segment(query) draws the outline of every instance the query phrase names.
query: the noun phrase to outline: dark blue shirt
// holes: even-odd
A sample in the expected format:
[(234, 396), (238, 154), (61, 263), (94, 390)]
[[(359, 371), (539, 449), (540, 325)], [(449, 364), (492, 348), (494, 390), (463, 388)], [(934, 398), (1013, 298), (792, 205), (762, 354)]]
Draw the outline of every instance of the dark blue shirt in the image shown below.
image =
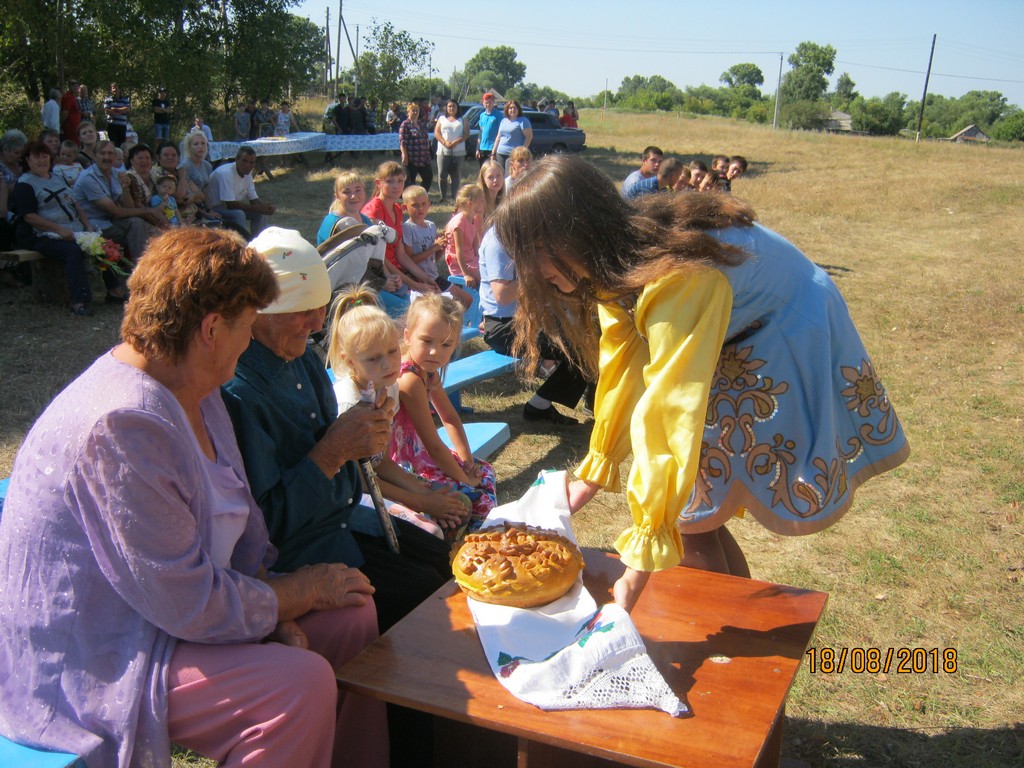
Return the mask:
[(289, 572), (309, 563), (339, 562), (358, 568), (365, 561), (352, 534), (353, 524), (366, 533), (381, 535), (374, 511), (358, 506), (362, 493), (357, 463), (348, 461), (333, 478), (328, 478), (307, 455), (338, 414), (337, 400), (324, 366), (312, 348), (296, 360), (286, 362), (254, 339), (239, 359), (235, 377), (222, 388), (223, 398), (233, 423), (253, 495), (264, 514), (270, 538), (280, 553), (274, 569)]

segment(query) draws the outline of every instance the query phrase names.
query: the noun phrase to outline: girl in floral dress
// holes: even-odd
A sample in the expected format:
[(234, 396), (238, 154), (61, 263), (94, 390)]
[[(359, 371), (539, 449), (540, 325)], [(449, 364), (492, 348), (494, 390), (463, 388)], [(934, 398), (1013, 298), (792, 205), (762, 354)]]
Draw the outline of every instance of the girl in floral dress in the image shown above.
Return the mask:
[[(391, 457), (396, 463), (407, 467), (424, 479), (451, 487), (469, 497), (472, 507), (468, 530), (476, 530), (496, 502), (495, 474), (489, 463), (474, 459), (460, 418), (444, 389), (441, 372), (449, 362), (459, 342), (463, 311), (459, 302), (440, 294), (419, 296), (411, 305), (406, 320), (404, 335), (405, 350), (399, 380), (399, 408), (394, 421), (389, 449)], [(449, 449), (437, 434), (430, 408), (431, 404), (444, 425), (455, 450)]]
[[(379, 305), (376, 292), (365, 285), (357, 285), (340, 294), (336, 300), (332, 316), (328, 357), (336, 378), (334, 387), (340, 413), (367, 403), (375, 407), (397, 409), (399, 399), (397, 382), (401, 365), (401, 338), (395, 322)], [(381, 492), (389, 507), (389, 512), (440, 538), (464, 528), (469, 516), (468, 505), (461, 494), (446, 486), (438, 487), (399, 466), (389, 457), (382, 454), (372, 459)]]

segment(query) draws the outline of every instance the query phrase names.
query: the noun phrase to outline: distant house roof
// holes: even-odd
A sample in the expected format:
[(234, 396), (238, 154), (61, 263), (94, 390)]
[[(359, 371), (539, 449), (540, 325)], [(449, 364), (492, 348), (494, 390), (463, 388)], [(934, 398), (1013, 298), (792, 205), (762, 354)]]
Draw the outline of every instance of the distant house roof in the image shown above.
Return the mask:
[(852, 119), (850, 114), (844, 112), (832, 111), (829, 116), (822, 121), (822, 129), (829, 132), (848, 132), (852, 131)]
[(494, 95), (496, 101), (503, 102), (505, 101), (505, 97), (492, 87), (486, 90), (483, 95), (490, 94)]
[(976, 124), (971, 124), (949, 138), (950, 141), (959, 142), (988, 142), (991, 138), (983, 132)]

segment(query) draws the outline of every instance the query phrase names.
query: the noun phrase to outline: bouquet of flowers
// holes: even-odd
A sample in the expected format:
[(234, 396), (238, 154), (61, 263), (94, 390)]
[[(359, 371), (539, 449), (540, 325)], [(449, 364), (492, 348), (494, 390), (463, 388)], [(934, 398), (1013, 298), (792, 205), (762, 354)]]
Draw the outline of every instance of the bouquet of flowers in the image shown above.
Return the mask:
[(122, 246), (96, 232), (75, 232), (75, 240), (84, 253), (94, 259), (99, 270), (109, 269), (115, 274), (122, 278), (126, 277), (132, 266), (131, 261), (125, 257)]

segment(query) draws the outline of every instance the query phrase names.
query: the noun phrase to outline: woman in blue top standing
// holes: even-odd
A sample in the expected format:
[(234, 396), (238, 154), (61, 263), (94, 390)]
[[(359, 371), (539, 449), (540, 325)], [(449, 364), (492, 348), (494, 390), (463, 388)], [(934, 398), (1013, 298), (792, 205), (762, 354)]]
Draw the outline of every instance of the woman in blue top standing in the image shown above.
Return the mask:
[(492, 156), (504, 169), (508, 158), (513, 149), (522, 146), (529, 148), (533, 137), (532, 127), (529, 120), (522, 115), (522, 109), (520, 103), (515, 100), (510, 100), (504, 107), (504, 118), (499, 125), (498, 134), (495, 144), (495, 150)]

